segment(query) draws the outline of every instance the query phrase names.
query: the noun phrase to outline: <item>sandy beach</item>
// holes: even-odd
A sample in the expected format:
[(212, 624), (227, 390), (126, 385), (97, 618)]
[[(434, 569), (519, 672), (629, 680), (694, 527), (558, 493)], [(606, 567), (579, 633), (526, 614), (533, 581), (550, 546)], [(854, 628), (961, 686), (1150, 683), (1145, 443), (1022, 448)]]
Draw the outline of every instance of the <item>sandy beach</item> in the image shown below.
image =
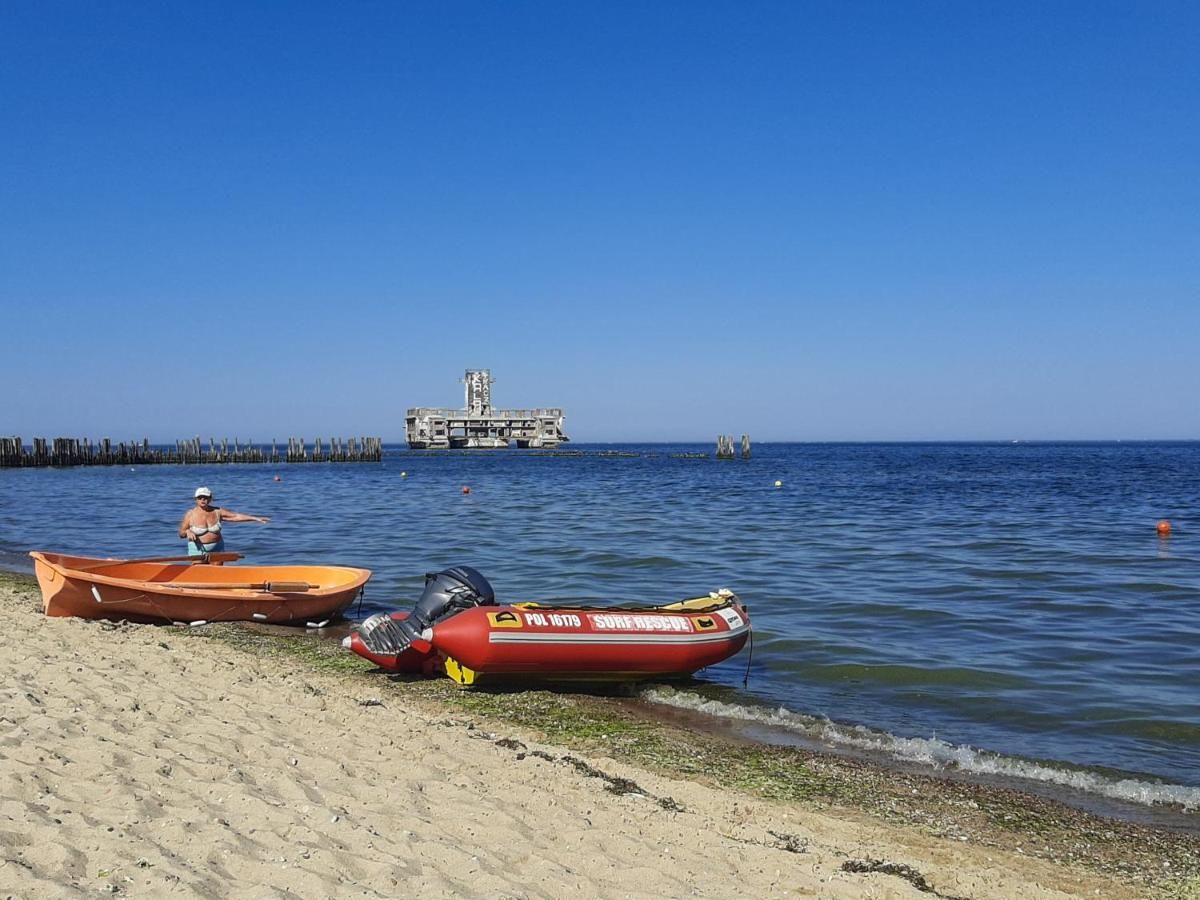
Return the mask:
[(0, 590), (7, 621), (0, 658), (0, 896), (25, 898), (88, 895), (239, 897), (715, 897), (1024, 898), (1145, 896), (1147, 891), (1092, 871), (883, 822), (858, 810), (770, 802), (719, 787), (720, 773), (707, 784), (668, 778), (617, 761), (547, 744), (518, 728), (482, 725), (458, 711), (407, 703), (385, 691), (389, 683), (302, 669), (285, 658), (257, 656), (171, 628), (45, 618), (34, 585), (11, 579)]

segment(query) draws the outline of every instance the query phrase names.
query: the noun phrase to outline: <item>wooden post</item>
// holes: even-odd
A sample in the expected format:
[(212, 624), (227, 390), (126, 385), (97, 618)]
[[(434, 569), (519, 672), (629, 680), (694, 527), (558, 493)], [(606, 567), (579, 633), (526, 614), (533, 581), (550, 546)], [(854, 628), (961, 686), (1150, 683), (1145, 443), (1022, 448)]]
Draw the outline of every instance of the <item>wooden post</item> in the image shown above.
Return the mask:
[(277, 440), (272, 439), (269, 457), (265, 447), (235, 438), (232, 443), (226, 438), (219, 443), (211, 436), (206, 450), (199, 436), (175, 441), (174, 446), (154, 447), (146, 436), (140, 440), (114, 441), (107, 437), (94, 442), (91, 438), (59, 437), (51, 439), (33, 437), (28, 451), (20, 436), (0, 436), (0, 468), (25, 467), (65, 467), (91, 465), (126, 465), (212, 463), (319, 462), (351, 462), (380, 461), (382, 457), (382, 439), (374, 437), (329, 437), (327, 449), (321, 438), (315, 438), (311, 455), (303, 438), (288, 438), (286, 450), (281, 452)]

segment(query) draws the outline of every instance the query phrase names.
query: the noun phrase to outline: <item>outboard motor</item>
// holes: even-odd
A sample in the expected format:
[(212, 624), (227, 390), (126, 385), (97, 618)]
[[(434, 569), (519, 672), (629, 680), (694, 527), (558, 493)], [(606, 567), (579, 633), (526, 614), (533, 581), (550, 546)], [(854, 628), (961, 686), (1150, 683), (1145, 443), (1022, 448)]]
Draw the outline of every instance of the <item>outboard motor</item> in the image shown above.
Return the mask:
[(422, 637), (422, 633), (436, 622), (469, 608), (495, 604), (495, 595), (491, 586), (481, 573), (469, 566), (456, 566), (438, 573), (425, 574), (426, 584), (422, 595), (406, 619), (397, 620), (385, 613), (371, 616), (359, 626), (358, 632), (363, 642), (371, 652), (382, 655), (399, 655)]

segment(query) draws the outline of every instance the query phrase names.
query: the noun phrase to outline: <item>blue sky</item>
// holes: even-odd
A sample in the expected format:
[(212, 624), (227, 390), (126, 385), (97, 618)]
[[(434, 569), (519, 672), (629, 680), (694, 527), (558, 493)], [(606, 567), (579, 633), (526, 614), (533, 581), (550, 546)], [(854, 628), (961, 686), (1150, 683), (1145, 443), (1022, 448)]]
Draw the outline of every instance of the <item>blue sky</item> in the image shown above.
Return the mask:
[(460, 404), (464, 369), (491, 368), (498, 406), (562, 405), (575, 440), (702, 440), (745, 431), (756, 440), (1200, 438), (1200, 7), (1193, 3), (520, 2), (198, 3), (7, 2), (0, 7), (0, 293), (8, 386), (0, 402), (0, 433), (166, 441), (195, 434), (259, 439), (370, 434), (400, 440), (407, 406)]

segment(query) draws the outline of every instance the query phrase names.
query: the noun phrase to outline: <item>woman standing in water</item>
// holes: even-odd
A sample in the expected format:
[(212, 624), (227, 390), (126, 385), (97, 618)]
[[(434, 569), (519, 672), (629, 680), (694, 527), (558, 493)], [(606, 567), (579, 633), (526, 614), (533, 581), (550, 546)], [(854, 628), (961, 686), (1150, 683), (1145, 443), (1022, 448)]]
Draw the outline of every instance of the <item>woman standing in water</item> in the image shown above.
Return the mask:
[(188, 540), (188, 556), (197, 556), (225, 550), (221, 526), (225, 522), (242, 522), (251, 521), (265, 524), (270, 521), (269, 517), (257, 516), (240, 513), (214, 505), (212, 491), (207, 487), (197, 487), (194, 494), (195, 506), (186, 512), (180, 524), (178, 532), (180, 538)]

